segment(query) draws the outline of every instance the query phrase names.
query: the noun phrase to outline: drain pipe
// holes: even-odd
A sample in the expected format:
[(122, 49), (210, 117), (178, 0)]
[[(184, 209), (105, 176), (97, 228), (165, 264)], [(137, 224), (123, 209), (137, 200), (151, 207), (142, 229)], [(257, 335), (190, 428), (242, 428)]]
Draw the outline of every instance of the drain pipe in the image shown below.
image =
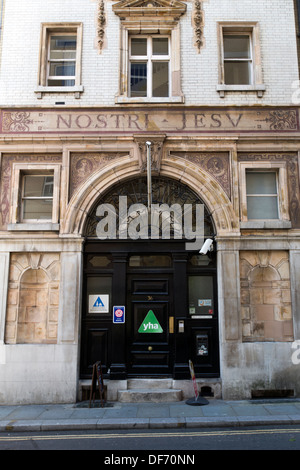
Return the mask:
[(1, 48), (2, 36), (2, 24), (3, 18), (4, 4), (4, 0), (1, 0), (1, 8), (0, 23), (0, 46)]
[(151, 142), (147, 141), (146, 140), (147, 152), (147, 183), (148, 203), (148, 213), (150, 214), (151, 207), (152, 201), (152, 191), (151, 172)]
[(300, 35), (300, 0), (298, 0), (296, 1), (297, 5), (296, 8), (297, 20), (298, 32), (297, 30), (298, 34), (298, 38)]

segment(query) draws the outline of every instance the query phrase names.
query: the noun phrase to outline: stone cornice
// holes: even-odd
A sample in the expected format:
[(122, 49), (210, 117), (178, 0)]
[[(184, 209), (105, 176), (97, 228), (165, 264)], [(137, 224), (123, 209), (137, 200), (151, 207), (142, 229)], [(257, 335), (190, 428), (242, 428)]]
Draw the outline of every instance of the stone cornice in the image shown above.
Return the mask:
[(186, 5), (183, 3), (178, 1), (162, 0), (149, 1), (131, 0), (122, 0), (111, 7), (113, 8), (114, 13), (122, 18), (131, 17), (162, 17), (167, 16), (178, 17), (184, 14), (186, 10)]

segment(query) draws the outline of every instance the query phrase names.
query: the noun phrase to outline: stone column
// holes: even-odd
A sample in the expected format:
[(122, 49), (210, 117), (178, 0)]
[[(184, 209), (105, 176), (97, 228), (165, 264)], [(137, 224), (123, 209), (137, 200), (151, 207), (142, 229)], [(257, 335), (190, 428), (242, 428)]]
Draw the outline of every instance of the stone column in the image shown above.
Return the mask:
[(73, 343), (77, 344), (78, 340), (78, 334), (79, 314), (81, 306), (81, 288), (82, 266), (82, 256), (81, 252), (61, 252), (61, 271), (60, 290), (59, 313), (58, 338), (58, 343)]
[(218, 280), (219, 302), (219, 312), (221, 323), (222, 341), (238, 341), (240, 338), (240, 292), (239, 257), (239, 251), (218, 251)]
[(300, 250), (290, 250), (290, 265), (291, 285), (292, 307), (293, 316), (294, 336), (294, 340), (300, 339), (300, 288), (299, 290), (300, 282)]
[(0, 365), (5, 363), (4, 337), (5, 329), (6, 308), (7, 302), (8, 281), (9, 275), (9, 253), (1, 253), (0, 256)]

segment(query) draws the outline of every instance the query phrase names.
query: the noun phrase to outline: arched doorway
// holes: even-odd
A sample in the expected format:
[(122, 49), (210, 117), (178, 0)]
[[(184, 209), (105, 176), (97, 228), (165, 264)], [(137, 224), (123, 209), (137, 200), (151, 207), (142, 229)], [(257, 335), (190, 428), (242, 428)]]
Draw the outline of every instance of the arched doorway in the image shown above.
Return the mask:
[[(104, 374), (113, 379), (149, 376), (184, 378), (189, 377), (188, 360), (192, 360), (197, 373), (204, 377), (219, 377), (218, 306), (217, 297), (216, 249), (202, 257), (197, 249), (187, 249), (185, 231), (178, 231), (176, 215), (171, 211), (168, 217), (169, 231), (165, 232), (161, 217), (153, 239), (152, 226), (147, 225), (147, 231), (141, 229), (143, 206), (147, 208), (147, 178), (139, 177), (118, 184), (99, 197), (87, 218), (85, 229), (83, 302), (82, 308), (81, 378), (91, 377), (93, 363), (102, 360)], [(213, 219), (197, 194), (184, 184), (173, 179), (155, 176), (152, 181), (152, 205), (176, 206), (182, 216), (187, 207), (193, 216), (187, 220), (191, 221), (193, 231), (198, 223), (196, 205), (203, 205), (204, 237), (211, 237), (215, 232)], [(113, 231), (105, 232), (113, 236), (99, 239), (99, 223), (104, 220), (104, 212), (99, 210), (99, 206), (107, 208), (113, 219), (106, 219), (106, 228), (112, 220)], [(114, 322), (113, 309), (117, 306), (125, 307), (125, 321)], [(142, 236), (136, 238), (128, 236), (132, 219), (137, 232)], [(126, 197), (126, 211), (120, 209), (120, 196), (124, 205)], [(127, 237), (123, 237), (124, 220), (127, 225)]]

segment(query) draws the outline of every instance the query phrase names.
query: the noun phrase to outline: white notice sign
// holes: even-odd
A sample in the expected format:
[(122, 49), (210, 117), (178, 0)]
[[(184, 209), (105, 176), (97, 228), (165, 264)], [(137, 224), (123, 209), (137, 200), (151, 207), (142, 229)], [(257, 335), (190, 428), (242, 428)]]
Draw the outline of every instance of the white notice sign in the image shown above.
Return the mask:
[(211, 306), (212, 304), (212, 303), (211, 299), (198, 299), (198, 305), (199, 307), (206, 306)]
[(98, 294), (96, 295), (89, 295), (89, 313), (108, 313), (109, 311), (109, 295), (105, 294)]

